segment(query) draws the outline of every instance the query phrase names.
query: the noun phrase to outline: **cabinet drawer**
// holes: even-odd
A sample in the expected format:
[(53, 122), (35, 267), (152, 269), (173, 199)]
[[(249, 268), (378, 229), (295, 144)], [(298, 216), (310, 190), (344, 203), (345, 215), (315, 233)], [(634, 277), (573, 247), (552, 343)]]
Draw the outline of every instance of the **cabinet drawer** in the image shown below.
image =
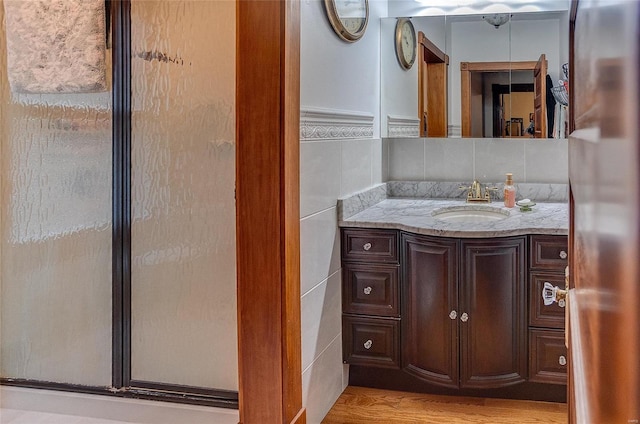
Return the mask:
[(399, 321), (395, 319), (373, 318), (366, 318), (343, 315), (343, 337), (344, 361), (349, 364), (390, 368), (399, 368)]
[(530, 330), (529, 344), (530, 350), (529, 375), (529, 380), (533, 382), (560, 384), (567, 384), (567, 350), (564, 344), (565, 340), (563, 331), (555, 330)]
[(343, 269), (343, 312), (356, 314), (388, 316), (399, 316), (398, 274), (399, 270), (397, 265), (346, 264)]
[(342, 259), (345, 261), (370, 261), (392, 263), (398, 263), (398, 240), (397, 231), (391, 230), (351, 229), (344, 229), (342, 233)]
[(542, 292), (545, 283), (548, 282), (552, 285), (564, 288), (565, 284), (564, 276), (556, 273), (532, 272), (529, 279), (529, 325), (536, 327), (546, 327), (560, 329), (565, 329), (565, 307), (561, 307), (557, 302), (547, 306), (543, 303)]
[(551, 269), (563, 271), (568, 263), (568, 241), (567, 236), (544, 236), (539, 235), (530, 237), (530, 268)]

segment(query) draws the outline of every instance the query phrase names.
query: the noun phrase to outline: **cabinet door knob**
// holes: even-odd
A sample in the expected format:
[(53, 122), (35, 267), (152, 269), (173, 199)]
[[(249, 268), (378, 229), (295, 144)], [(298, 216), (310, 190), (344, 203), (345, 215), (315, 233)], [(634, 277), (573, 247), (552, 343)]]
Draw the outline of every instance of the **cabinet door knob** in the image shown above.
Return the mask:
[(371, 249), (372, 245), (372, 244), (368, 242), (363, 245), (363, 249), (366, 251), (369, 251)]
[(558, 361), (561, 366), (562, 366), (566, 365), (567, 361), (565, 356), (563, 355), (560, 356)]
[(469, 318), (468, 314), (466, 312), (461, 315), (460, 320), (463, 322), (467, 322)]
[(363, 293), (366, 295), (370, 295), (372, 291), (372, 287), (368, 286), (363, 289)]
[(449, 317), (451, 320), (455, 320), (457, 316), (457, 312), (454, 310), (452, 310), (449, 315)]
[(568, 255), (567, 255), (566, 251), (562, 250), (561, 252), (560, 250), (559, 257), (562, 259), (566, 259)]
[(368, 350), (372, 347), (373, 343), (370, 339), (366, 341), (363, 346), (364, 346), (364, 348)]

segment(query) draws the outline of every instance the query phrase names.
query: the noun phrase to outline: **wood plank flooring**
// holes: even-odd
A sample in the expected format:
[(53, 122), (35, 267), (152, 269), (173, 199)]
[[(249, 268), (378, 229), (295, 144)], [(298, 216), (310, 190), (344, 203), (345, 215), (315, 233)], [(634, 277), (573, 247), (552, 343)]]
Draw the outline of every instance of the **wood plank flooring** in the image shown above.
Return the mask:
[(339, 398), (321, 424), (431, 424), (470, 424), (567, 424), (567, 404), (511, 400), (443, 396), (391, 391), (349, 386)]

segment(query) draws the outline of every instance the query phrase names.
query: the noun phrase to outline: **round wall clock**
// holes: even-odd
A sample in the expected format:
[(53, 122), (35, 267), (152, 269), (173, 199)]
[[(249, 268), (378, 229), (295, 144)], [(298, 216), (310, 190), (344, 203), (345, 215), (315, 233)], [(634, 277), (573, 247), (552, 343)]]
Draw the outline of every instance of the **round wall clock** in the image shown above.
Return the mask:
[(363, 36), (367, 26), (369, 14), (368, 0), (324, 0), (325, 9), (330, 23), (337, 35), (346, 42), (354, 42), (358, 40)]
[(407, 70), (410, 69), (415, 61), (417, 52), (417, 41), (414, 27), (410, 19), (406, 18), (399, 18), (396, 24), (395, 33), (395, 48), (397, 57), (401, 67)]

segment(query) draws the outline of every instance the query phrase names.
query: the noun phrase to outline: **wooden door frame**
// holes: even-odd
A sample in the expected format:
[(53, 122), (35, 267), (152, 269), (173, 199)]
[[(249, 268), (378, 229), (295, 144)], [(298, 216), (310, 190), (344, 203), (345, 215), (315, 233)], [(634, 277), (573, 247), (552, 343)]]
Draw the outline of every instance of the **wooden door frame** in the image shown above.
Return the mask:
[(521, 61), (517, 62), (460, 62), (461, 80), (461, 133), (462, 137), (471, 137), (471, 72), (497, 72), (520, 71), (534, 71), (537, 61)]
[(239, 396), (240, 424), (263, 424), (306, 423), (306, 414), (302, 404), (300, 325), (299, 113), (300, 109), (300, 6), (297, 0), (247, 0), (237, 2), (236, 137), (236, 194)]

